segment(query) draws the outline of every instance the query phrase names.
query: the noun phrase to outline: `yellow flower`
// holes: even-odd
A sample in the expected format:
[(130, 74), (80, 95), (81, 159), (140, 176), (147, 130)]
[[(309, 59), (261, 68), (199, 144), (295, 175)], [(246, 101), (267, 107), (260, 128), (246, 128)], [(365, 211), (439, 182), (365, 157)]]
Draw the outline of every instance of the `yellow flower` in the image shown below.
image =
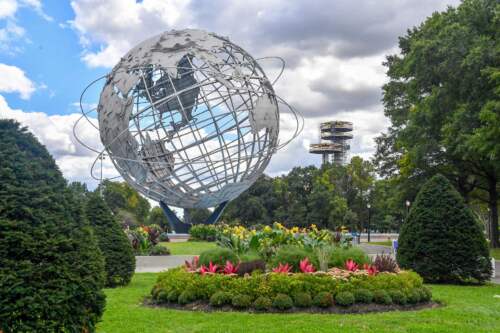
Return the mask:
[(266, 232), (271, 232), (272, 230), (272, 228), (271, 227), (266, 225), (263, 230)]

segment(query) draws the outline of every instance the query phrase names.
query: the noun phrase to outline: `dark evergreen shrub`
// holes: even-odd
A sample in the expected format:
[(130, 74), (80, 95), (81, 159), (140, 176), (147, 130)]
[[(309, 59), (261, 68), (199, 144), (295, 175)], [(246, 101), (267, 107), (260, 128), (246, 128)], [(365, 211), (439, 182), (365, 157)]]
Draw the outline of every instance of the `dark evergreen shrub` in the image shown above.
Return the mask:
[(105, 304), (105, 297), (102, 291), (105, 279), (104, 272), (104, 262), (91, 228), (84, 216), (83, 207), (68, 188), (66, 183), (54, 161), (47, 151), (26, 128), (21, 128), (18, 123), (8, 120), (0, 120), (0, 332), (94, 332), (96, 323), (100, 320)]
[(355, 302), (358, 303), (363, 303), (367, 304), (372, 302), (373, 298), (373, 294), (370, 290), (366, 289), (356, 289), (355, 291), (354, 289), (354, 294)]
[(335, 303), (341, 306), (349, 306), (353, 304), (354, 304), (355, 300), (354, 294), (348, 291), (342, 291), (344, 292), (339, 292), (335, 297)]
[(232, 299), (231, 294), (227, 292), (220, 291), (215, 293), (210, 297), (209, 302), (211, 306), (218, 307), (228, 304), (230, 304)]
[(272, 306), (272, 302), (270, 298), (265, 296), (260, 296), (254, 301), (253, 306), (256, 310), (261, 311), (268, 311)]
[(327, 292), (320, 292), (314, 297), (313, 302), (313, 304), (318, 307), (326, 308), (332, 306), (333, 304), (333, 297), (331, 293)]
[(265, 272), (266, 266), (266, 264), (264, 260), (260, 259), (257, 260), (241, 262), (238, 267), (237, 274), (242, 276), (246, 274), (249, 274), (253, 272), (258, 270), (262, 272)]
[(308, 258), (311, 263), (313, 263), (314, 267), (318, 268), (318, 262), (316, 256), (311, 252), (305, 250), (304, 248), (296, 246), (284, 246), (279, 248), (275, 255), (271, 258), (271, 266), (276, 267), (280, 264), (288, 264), (292, 267), (292, 271), (296, 272), (300, 272), (299, 265), (300, 261), (306, 258)]
[(210, 262), (211, 262), (220, 266), (224, 266), (226, 263), (226, 261), (230, 261), (234, 264), (238, 263), (238, 258), (234, 252), (229, 249), (225, 248), (217, 248), (208, 250), (202, 252), (199, 258), (199, 264), (202, 265), (208, 266)]
[(310, 307), (312, 304), (312, 298), (310, 294), (306, 292), (299, 292), (295, 294), (293, 298), (294, 300), (294, 304), (296, 307), (305, 308)]
[(407, 302), (407, 298), (405, 294), (401, 291), (396, 289), (392, 289), (388, 291), (389, 296), (390, 296), (392, 301), (394, 304), (405, 305)]
[(272, 304), (274, 308), (281, 310), (285, 310), (289, 309), (293, 307), (293, 302), (290, 296), (289, 296), (285, 294), (277, 294), (274, 299)]
[(373, 293), (373, 301), (378, 304), (382, 304), (387, 305), (392, 304), (392, 300), (390, 295), (389, 294), (386, 290), (375, 290)]
[(177, 301), (178, 301), (179, 304), (184, 305), (192, 302), (196, 300), (196, 295), (194, 291), (188, 289), (188, 290), (183, 291), (179, 296)]
[(233, 307), (240, 309), (244, 309), (247, 308), (252, 304), (252, 300), (250, 296), (241, 294), (236, 294), (238, 295), (234, 295), (232, 299), (232, 303)]
[(423, 185), (411, 209), (407, 219), (403, 225), (399, 237), (399, 248), (397, 254), (398, 263), (402, 268), (415, 270), (428, 282), (439, 282), (458, 283), (472, 279), (481, 282), (488, 280), (491, 274), (491, 266), (488, 247), (482, 231), (469, 208), (465, 204), (463, 199), (446, 178), (440, 175), (436, 175)]
[(88, 220), (92, 226), (95, 234), (97, 238), (99, 247), (105, 259), (106, 283), (106, 287), (113, 287), (126, 285), (130, 282), (135, 270), (135, 257), (130, 243), (126, 235), (119, 224), (115, 219), (111, 211), (105, 202), (98, 193), (88, 193), (85, 212)]

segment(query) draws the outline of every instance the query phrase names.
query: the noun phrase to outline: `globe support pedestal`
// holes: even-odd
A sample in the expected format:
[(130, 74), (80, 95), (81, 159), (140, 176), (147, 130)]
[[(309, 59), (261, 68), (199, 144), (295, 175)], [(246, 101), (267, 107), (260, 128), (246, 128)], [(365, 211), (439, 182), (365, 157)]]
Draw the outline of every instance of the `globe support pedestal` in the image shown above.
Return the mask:
[[(159, 203), (167, 218), (169, 224), (172, 230), (176, 233), (183, 233), (187, 234), (192, 224), (185, 223), (181, 221), (173, 211), (164, 203), (161, 200)], [(206, 221), (201, 223), (206, 225), (213, 224), (219, 219), (223, 211), (228, 203), (228, 200), (218, 205)]]

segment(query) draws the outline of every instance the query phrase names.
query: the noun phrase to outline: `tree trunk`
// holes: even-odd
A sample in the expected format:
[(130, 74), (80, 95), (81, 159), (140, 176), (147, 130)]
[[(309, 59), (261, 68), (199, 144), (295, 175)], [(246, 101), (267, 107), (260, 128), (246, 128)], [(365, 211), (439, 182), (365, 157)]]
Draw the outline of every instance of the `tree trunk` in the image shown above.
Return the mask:
[(500, 247), (499, 234), (498, 227), (499, 229), (498, 218), (499, 218), (498, 213), (498, 204), (499, 194), (497, 188), (497, 182), (495, 178), (489, 178), (489, 199), (490, 221), (490, 244), (492, 248), (496, 248)]

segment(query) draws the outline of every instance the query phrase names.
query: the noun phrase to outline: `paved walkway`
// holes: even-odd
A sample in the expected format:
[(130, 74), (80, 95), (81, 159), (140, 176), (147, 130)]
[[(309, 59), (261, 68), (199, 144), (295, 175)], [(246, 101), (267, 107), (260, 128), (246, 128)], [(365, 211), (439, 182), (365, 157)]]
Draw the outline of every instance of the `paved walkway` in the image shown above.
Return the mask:
[(150, 272), (160, 272), (170, 268), (176, 267), (184, 263), (185, 260), (189, 260), (194, 256), (184, 255), (171, 255), (167, 256), (136, 256), (136, 268), (135, 272), (139, 273)]

